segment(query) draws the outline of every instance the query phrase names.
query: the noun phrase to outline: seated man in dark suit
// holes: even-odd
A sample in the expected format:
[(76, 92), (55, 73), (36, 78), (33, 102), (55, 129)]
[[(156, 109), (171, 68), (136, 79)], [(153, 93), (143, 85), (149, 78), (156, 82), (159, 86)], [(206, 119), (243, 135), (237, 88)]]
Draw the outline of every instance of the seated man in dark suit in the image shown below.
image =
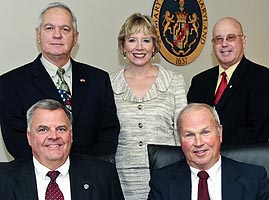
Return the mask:
[[(60, 200), (122, 200), (124, 199), (115, 165), (109, 162), (94, 159), (86, 155), (73, 154), (69, 155), (72, 142), (72, 116), (65, 106), (54, 100), (46, 99), (38, 102), (31, 107), (27, 112), (27, 136), (28, 142), (31, 147), (33, 156), (19, 159), (5, 163), (1, 163), (0, 172), (0, 179), (2, 183), (0, 186), (0, 200), (6, 200), (55, 199)], [(56, 176), (56, 183), (51, 174)], [(58, 195), (56, 199), (55, 195)]]
[[(180, 113), (178, 119), (178, 128), (182, 149), (186, 159), (182, 159), (176, 163), (160, 169), (153, 171), (150, 183), (151, 188), (148, 199), (153, 200), (173, 200), (177, 199), (190, 200), (199, 200), (203, 192), (203, 199), (208, 200), (269, 200), (269, 181), (264, 167), (235, 161), (220, 155), (220, 149), (222, 141), (222, 129), (217, 112), (213, 108), (206, 104), (188, 104)], [(207, 179), (203, 179), (202, 175), (206, 176)], [(198, 185), (204, 186), (204, 188), (198, 187)]]

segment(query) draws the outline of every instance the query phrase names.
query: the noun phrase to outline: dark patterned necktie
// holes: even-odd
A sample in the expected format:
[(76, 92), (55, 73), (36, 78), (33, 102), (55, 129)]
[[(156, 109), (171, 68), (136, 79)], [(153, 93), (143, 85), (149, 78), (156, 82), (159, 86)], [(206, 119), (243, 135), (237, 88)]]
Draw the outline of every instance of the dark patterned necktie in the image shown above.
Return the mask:
[(51, 179), (47, 187), (45, 195), (45, 200), (64, 200), (64, 198), (63, 194), (60, 189), (57, 183), (56, 184), (56, 179), (60, 173), (59, 171), (49, 171), (47, 174)]
[(214, 105), (217, 105), (227, 85), (227, 81), (226, 76), (228, 75), (224, 72), (221, 73), (222, 77), (221, 81), (216, 92), (214, 103)]
[(200, 179), (199, 178), (198, 189), (198, 200), (210, 200), (208, 189), (207, 180), (209, 176), (207, 172), (205, 171), (201, 171), (197, 174)]
[(71, 111), (71, 93), (69, 88), (68, 85), (64, 79), (64, 75), (65, 71), (63, 68), (58, 68), (57, 73), (58, 77), (59, 75), (59, 80), (57, 86), (58, 84), (58, 91), (60, 94), (66, 107)]

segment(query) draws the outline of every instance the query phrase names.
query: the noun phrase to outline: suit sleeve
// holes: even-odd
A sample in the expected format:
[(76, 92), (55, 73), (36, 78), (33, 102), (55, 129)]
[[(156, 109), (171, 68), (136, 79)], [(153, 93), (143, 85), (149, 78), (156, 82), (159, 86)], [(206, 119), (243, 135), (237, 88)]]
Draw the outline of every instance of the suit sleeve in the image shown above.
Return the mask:
[(259, 174), (259, 179), (257, 195), (258, 195), (257, 200), (268, 200), (269, 198), (269, 182), (267, 174), (265, 169), (262, 167)]
[(269, 132), (269, 69), (264, 70), (257, 73), (253, 72), (252, 76), (253, 78), (251, 83), (250, 91), (249, 89), (248, 99), (246, 99), (247, 103), (246, 114), (247, 114), (246, 123), (242, 124), (236, 135), (233, 135), (230, 142), (231, 144), (235, 144), (258, 143), (268, 142)]
[(124, 196), (122, 190), (120, 182), (117, 171), (115, 165), (111, 165), (111, 174), (112, 178), (111, 185), (111, 200), (124, 200)]
[(108, 155), (115, 154), (116, 152), (118, 141), (118, 137), (120, 129), (119, 121), (117, 115), (116, 107), (113, 93), (109, 76), (106, 74), (105, 82), (105, 86), (103, 103), (104, 105), (102, 110), (101, 129), (97, 137), (97, 141), (93, 147), (92, 148), (93, 155)]
[(26, 120), (25, 111), (20, 101), (21, 101), (20, 97), (17, 94), (16, 89), (10, 82), (11, 80), (6, 79), (2, 76), (0, 79), (0, 118), (1, 130), (4, 142), (7, 149), (10, 154), (15, 158), (23, 157), (31, 155), (31, 150), (27, 140), (26, 133), (27, 128)]
[(149, 195), (148, 196), (148, 200), (164, 200), (163, 196), (162, 198), (160, 187), (161, 187), (159, 184), (160, 176), (159, 178), (153, 170), (153, 173), (149, 183), (150, 189)]

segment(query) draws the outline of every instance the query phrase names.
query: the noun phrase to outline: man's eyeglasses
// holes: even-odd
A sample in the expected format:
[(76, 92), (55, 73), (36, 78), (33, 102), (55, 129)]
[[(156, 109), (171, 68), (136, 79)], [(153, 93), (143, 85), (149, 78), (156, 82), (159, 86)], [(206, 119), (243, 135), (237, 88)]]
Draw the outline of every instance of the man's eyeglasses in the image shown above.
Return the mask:
[(216, 44), (220, 44), (223, 43), (224, 39), (228, 42), (232, 42), (236, 40), (238, 36), (242, 36), (244, 35), (229, 34), (223, 37), (224, 36), (217, 36), (211, 40)]

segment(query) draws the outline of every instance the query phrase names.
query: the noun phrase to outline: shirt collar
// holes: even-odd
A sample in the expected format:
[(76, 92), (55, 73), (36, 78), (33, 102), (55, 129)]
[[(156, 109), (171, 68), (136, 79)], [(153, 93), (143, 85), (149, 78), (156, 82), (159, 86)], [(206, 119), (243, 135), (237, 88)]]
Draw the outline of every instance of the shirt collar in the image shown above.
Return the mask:
[[(56, 75), (58, 67), (52, 63), (50, 62), (42, 55), (40, 59), (43, 65), (51, 77), (57, 76)], [(65, 74), (70, 77), (72, 72), (72, 66), (70, 58), (67, 63), (63, 66), (61, 67), (65, 70)]]
[[(209, 177), (210, 180), (211, 178), (211, 180), (215, 178), (213, 177), (217, 177), (217, 174), (221, 168), (221, 156), (220, 156), (218, 161), (210, 168), (208, 170), (204, 170), (208, 173)], [(190, 168), (192, 175), (198, 179), (197, 173), (202, 170), (195, 168), (191, 166), (190, 167)]]
[(227, 78), (226, 76), (228, 83), (231, 78), (233, 73), (238, 65), (240, 61), (236, 63), (227, 69), (225, 70), (224, 69), (220, 64), (219, 67), (219, 76), (221, 76), (221, 73), (225, 71), (226, 72)]
[[(51, 170), (42, 164), (33, 156), (33, 162), (35, 170), (35, 172), (39, 174), (40, 176), (41, 177), (45, 179), (47, 178), (46, 174), (50, 171), (51, 171)], [(62, 165), (57, 169), (56, 170), (60, 172), (60, 175), (65, 176), (68, 174), (70, 163), (70, 161), (69, 156), (63, 165)]]

